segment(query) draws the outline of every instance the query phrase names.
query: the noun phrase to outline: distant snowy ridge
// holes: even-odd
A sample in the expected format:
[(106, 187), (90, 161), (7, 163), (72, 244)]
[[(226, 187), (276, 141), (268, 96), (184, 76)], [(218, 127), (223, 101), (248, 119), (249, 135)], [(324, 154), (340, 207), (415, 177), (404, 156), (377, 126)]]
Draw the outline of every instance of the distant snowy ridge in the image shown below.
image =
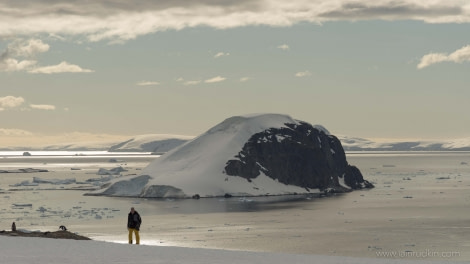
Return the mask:
[[(346, 177), (343, 175), (355, 174), (346, 181), (351, 184), (352, 188), (361, 188), (363, 180), (359, 170), (352, 171), (345, 160), (344, 152), (338, 139), (330, 134), (322, 127), (314, 127), (307, 123), (296, 120), (287, 115), (275, 114), (258, 114), (260, 115), (236, 116), (227, 119), (196, 138), (172, 150), (152, 162), (143, 170), (141, 175), (125, 178), (115, 179), (102, 189), (91, 193), (91, 195), (125, 196), (136, 197), (171, 197), (186, 198), (194, 196), (201, 197), (278, 195), (318, 192), (328, 189), (336, 191), (346, 191), (351, 189), (338, 183), (338, 177)], [(273, 160), (269, 158), (279, 154), (282, 165), (292, 164), (292, 169), (289, 165), (279, 169), (287, 169), (290, 177), (297, 177), (291, 181), (277, 177), (271, 177), (271, 172), (262, 164), (272, 164)], [(252, 160), (258, 158), (263, 159), (263, 154), (246, 157), (250, 159), (246, 165), (255, 167), (244, 168), (245, 157), (241, 157), (247, 152), (243, 148), (249, 145), (274, 147), (267, 156), (270, 160), (257, 162)], [(297, 159), (298, 155), (306, 150), (307, 157), (315, 157), (313, 163), (304, 159), (302, 163)], [(296, 185), (300, 177), (315, 177), (301, 182), (308, 182), (309, 186)], [(305, 171), (305, 167), (295, 168), (299, 165), (315, 166), (306, 169), (307, 174), (297, 175), (296, 170)], [(247, 175), (242, 172), (248, 172), (252, 174)], [(281, 153), (277, 151), (280, 145)]]
[[(179, 146), (194, 138), (194, 136), (163, 134), (149, 134), (145, 135), (138, 135), (124, 141), (113, 141), (105, 140), (98, 142), (85, 142), (65, 143), (35, 147), (22, 146), (20, 147), (0, 147), (0, 151), (21, 151), (25, 150), (32, 151), (99, 151), (122, 152), (155, 152), (161, 154)], [(351, 137), (338, 135), (345, 151), (470, 151), (470, 137), (466, 138), (442, 140), (405, 140), (375, 141), (370, 139), (355, 137)], [(325, 134), (330, 134), (329, 131), (320, 125), (314, 125), (315, 128), (325, 132)]]
[[(470, 151), (470, 137), (466, 138), (443, 140), (413, 140), (377, 141), (364, 138), (343, 136), (337, 135), (342, 144), (345, 151)], [(162, 153), (167, 152), (176, 147), (194, 138), (194, 136), (159, 134), (149, 134), (136, 136), (124, 142), (105, 148), (112, 152), (116, 151), (129, 152), (155, 152)], [(314, 125), (314, 128), (324, 132), (325, 134), (330, 135), (330, 132), (324, 127), (320, 125)], [(91, 151), (93, 146), (89, 146)], [(71, 148), (73, 145), (67, 147)]]
[(14, 147), (0, 147), (0, 151), (21, 151), (25, 150), (32, 151), (98, 151), (121, 152), (149, 152), (164, 153), (180, 145), (193, 138), (194, 136), (162, 134), (149, 134), (145, 135), (138, 135), (124, 141), (109, 140), (84, 142), (63, 143), (33, 147), (24, 146)]
[(108, 138), (104, 138), (100, 141), (83, 141), (71, 142), (52, 144), (48, 144), (31, 147), (26, 145), (22, 146), (18, 146), (2, 147), (0, 145), (0, 151), (26, 151), (24, 150), (31, 151), (107, 151), (110, 147), (119, 143), (121, 141), (106, 139)]
[(367, 139), (354, 137), (339, 136), (345, 151), (470, 151), (470, 137), (466, 138), (447, 140), (420, 140), (398, 141), (394, 141), (378, 142)]
[(60, 143), (51, 145), (37, 146), (33, 147), (27, 146), (22, 146), (6, 147), (0, 148), (1, 151), (22, 151), (26, 150), (31, 151), (105, 151), (109, 149), (113, 145), (119, 143), (115, 141), (104, 140), (99, 142), (94, 141), (90, 142), (84, 142), (64, 143)]

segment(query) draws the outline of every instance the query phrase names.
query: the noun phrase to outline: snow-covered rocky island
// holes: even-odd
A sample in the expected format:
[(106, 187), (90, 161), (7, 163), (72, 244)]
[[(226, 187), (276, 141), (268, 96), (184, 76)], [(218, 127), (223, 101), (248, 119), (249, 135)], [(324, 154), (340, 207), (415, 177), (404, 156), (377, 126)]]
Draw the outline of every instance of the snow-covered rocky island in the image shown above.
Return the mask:
[(364, 179), (359, 169), (348, 164), (341, 142), (321, 126), (314, 126), (286, 115), (274, 114), (260, 114), (245, 116), (236, 116), (227, 119), (196, 138), (170, 151), (151, 163), (138, 175), (116, 179), (89, 195), (167, 198), (215, 197), (283, 195), (292, 194), (339, 192), (347, 192), (355, 189), (370, 188), (374, 186)]

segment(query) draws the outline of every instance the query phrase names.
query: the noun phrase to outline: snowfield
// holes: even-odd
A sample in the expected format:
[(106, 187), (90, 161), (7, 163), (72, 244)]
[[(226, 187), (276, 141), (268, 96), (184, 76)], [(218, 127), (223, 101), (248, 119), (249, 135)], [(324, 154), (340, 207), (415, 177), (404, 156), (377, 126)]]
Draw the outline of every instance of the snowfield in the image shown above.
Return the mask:
[[(123, 264), (156, 263), (202, 264), (241, 263), (272, 264), (284, 264), (288, 263), (305, 264), (319, 263), (325, 264), (429, 264), (443, 262), (425, 261), (417, 261), (381, 258), (382, 259), (310, 255), (304, 255), (271, 253), (204, 249), (134, 245), (92, 241), (63, 240), (59, 239), (12, 237), (0, 237), (0, 262), (7, 264), (29, 264), (33, 263), (48, 264), (61, 264), (66, 263), (71, 264), (118, 263)], [(444, 262), (448, 263), (463, 263), (461, 262)]]

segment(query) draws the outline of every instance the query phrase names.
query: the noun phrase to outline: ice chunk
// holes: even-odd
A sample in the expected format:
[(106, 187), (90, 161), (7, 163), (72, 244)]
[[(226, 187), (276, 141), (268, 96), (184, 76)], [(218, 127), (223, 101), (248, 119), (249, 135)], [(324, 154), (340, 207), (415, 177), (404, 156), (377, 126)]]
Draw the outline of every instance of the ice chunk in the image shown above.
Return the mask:
[(119, 175), (121, 172), (128, 171), (123, 168), (119, 166), (119, 167), (114, 168), (109, 170), (108, 169), (100, 168), (97, 174), (100, 175)]

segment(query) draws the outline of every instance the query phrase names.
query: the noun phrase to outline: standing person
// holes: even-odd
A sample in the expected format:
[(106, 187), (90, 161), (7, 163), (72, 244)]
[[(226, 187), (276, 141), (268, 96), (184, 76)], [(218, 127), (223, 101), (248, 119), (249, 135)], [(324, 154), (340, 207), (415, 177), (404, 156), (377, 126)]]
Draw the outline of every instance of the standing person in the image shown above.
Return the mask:
[(132, 244), (133, 232), (135, 233), (136, 243), (136, 244), (140, 244), (140, 239), (139, 232), (140, 226), (142, 222), (141, 218), (138, 212), (132, 207), (130, 212), (128, 215), (128, 223), (127, 225), (129, 233), (128, 237), (129, 239), (129, 244)]

